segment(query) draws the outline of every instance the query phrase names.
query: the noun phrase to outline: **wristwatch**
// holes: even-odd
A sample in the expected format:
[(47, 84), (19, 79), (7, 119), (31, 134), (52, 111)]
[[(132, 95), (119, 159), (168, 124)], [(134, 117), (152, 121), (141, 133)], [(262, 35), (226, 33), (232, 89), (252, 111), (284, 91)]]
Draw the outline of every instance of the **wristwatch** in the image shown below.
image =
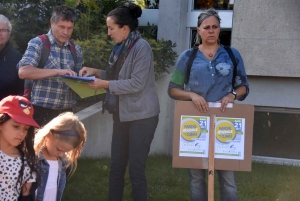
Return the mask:
[(236, 100), (237, 93), (236, 95), (236, 93), (233, 89), (231, 93), (234, 95), (234, 100)]

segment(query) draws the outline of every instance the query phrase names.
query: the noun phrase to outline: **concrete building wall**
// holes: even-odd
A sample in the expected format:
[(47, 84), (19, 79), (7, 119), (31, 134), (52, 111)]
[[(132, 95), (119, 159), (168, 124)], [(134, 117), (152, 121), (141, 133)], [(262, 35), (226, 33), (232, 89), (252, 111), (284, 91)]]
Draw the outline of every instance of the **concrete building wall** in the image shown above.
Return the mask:
[[(256, 106), (265, 107), (274, 107), (287, 108), (297, 110), (300, 108), (300, 96), (299, 92), (300, 88), (300, 82), (299, 78), (272, 77), (253, 76), (249, 76), (248, 79), (250, 87), (250, 92), (248, 97), (244, 101), (239, 103), (246, 104), (251, 104)], [(273, 108), (269, 108), (270, 112)]]
[(110, 151), (112, 136), (112, 129), (113, 123), (112, 116), (106, 112), (102, 115), (102, 105), (99, 101), (99, 103), (93, 105), (77, 113), (76, 114), (83, 123), (87, 131), (87, 140), (83, 149), (81, 156), (86, 157), (91, 157), (95, 158), (100, 157), (110, 157), (111, 149)]
[(300, 72), (299, 68), (300, 60), (299, 54), (300, 50), (300, 25), (299, 21), (300, 17), (300, 0), (251, 0), (253, 1), (236, 0), (234, 6), (232, 36), (232, 46), (237, 47), (243, 55), (248, 75), (260, 76), (293, 77), (300, 77)]
[[(160, 2), (158, 26), (158, 38), (161, 39), (170, 40), (178, 45), (173, 49), (178, 53), (185, 49), (186, 43), (186, 36), (187, 32), (186, 28), (187, 8), (187, 0), (161, 0)], [(168, 87), (169, 82), (171, 74), (163, 74), (157, 81), (157, 86), (160, 105), (161, 110), (159, 118), (159, 122), (151, 148), (151, 154), (172, 154), (173, 132), (174, 100), (170, 99), (167, 93)], [(172, 73), (173, 68), (169, 69)]]
[(250, 94), (243, 103), (252, 104), (256, 106), (280, 107), (287, 108), (300, 108), (300, 93), (298, 93), (300, 85), (300, 58), (299, 54), (300, 50), (300, 1), (298, 0), (256, 0), (250, 1), (236, 0), (234, 4), (233, 21), (232, 36), (231, 45), (239, 50), (243, 58), (250, 83)]

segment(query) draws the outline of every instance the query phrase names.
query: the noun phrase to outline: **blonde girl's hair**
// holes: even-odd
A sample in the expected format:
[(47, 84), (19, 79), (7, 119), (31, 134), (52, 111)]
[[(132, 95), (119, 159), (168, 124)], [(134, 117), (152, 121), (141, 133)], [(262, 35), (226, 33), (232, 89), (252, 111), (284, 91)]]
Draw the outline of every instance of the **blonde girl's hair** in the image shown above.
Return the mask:
[[(76, 170), (77, 166), (77, 160), (81, 153), (83, 147), (86, 140), (86, 130), (83, 124), (74, 113), (70, 112), (66, 112), (59, 115), (53, 119), (47, 124), (42, 128), (38, 130), (35, 136), (34, 143), (34, 147), (36, 155), (39, 156), (40, 153), (45, 146), (46, 136), (51, 133), (55, 139), (61, 140), (70, 144), (75, 148), (70, 151), (65, 153), (65, 157), (61, 159), (67, 163), (66, 168), (70, 167), (70, 171), (68, 177), (72, 176)], [(58, 134), (51, 131), (68, 131), (72, 130), (75, 131), (80, 135), (64, 135)]]

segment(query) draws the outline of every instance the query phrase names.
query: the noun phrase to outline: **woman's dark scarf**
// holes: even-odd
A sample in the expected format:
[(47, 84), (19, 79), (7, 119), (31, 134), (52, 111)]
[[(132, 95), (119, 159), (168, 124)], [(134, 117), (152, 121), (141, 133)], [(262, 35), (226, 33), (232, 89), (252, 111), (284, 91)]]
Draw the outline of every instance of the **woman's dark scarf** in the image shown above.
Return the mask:
[[(114, 74), (115, 76), (117, 65), (116, 66), (117, 63), (121, 66), (118, 66), (118, 71), (120, 71), (131, 49), (137, 40), (141, 38), (141, 37), (138, 31), (134, 30), (136, 31), (131, 32), (125, 41), (124, 41), (120, 44), (116, 44), (113, 49), (110, 55), (110, 57), (108, 61), (109, 65), (106, 71), (107, 71), (108, 80), (110, 80), (114, 79)], [(121, 61), (117, 62), (119, 60), (117, 59), (121, 59)]]

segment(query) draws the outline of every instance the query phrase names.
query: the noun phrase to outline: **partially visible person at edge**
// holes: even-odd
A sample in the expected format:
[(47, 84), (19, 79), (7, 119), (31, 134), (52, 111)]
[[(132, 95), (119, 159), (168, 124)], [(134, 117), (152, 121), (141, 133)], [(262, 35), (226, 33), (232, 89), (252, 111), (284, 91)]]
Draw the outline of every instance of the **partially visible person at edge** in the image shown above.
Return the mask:
[(0, 15), (0, 100), (1, 100), (9, 95), (22, 95), (24, 86), (24, 80), (21, 80), (18, 75), (18, 70), (16, 67), (17, 63), (19, 62), (22, 57), (21, 53), (13, 49), (12, 49), (11, 45), (9, 41), (11, 32), (12, 30), (12, 26), (8, 18), (1, 14)]
[(0, 197), (0, 201), (30, 201), (30, 192), (32, 185), (32, 183), (36, 181), (36, 159), (33, 147), (34, 129), (39, 127), (37, 123), (34, 121), (33, 116), (34, 110), (31, 104), (25, 97), (9, 95), (0, 101), (0, 175), (0, 186), (1, 190)]
[(106, 71), (85, 67), (80, 71), (80, 75), (88, 76), (93, 75), (99, 78), (89, 85), (92, 88), (97, 89), (104, 88), (109, 90), (107, 93), (118, 95), (118, 101), (115, 106), (116, 110), (113, 114), (113, 132), (111, 148), (111, 161), (109, 183), (109, 201), (121, 201), (123, 196), (124, 184), (124, 176), (127, 164), (129, 160), (129, 171), (132, 188), (132, 199), (135, 201), (143, 201), (147, 200), (147, 184), (145, 172), (146, 161), (158, 122), (159, 106), (159, 102), (155, 83), (153, 54), (150, 45), (142, 38), (137, 30), (138, 24), (138, 19), (141, 15), (142, 11), (140, 7), (132, 3), (125, 3), (124, 5), (116, 8), (109, 13), (106, 20), (108, 29), (108, 34), (116, 43), (110, 55), (108, 67)]
[[(184, 82), (186, 78), (187, 64), (190, 56), (193, 50), (191, 49), (185, 50), (178, 59), (169, 84), (168, 94), (172, 98), (178, 100), (192, 101), (197, 109), (201, 112), (209, 111), (208, 102), (220, 102), (223, 113), (228, 103), (233, 103), (236, 99), (241, 101), (245, 99), (249, 92), (249, 87), (242, 57), (236, 48), (231, 48), (237, 63), (237, 72), (234, 84), (232, 81), (234, 66), (230, 57), (224, 48), (219, 42), (220, 26), (220, 17), (214, 9), (208, 9), (201, 13), (198, 18), (197, 31), (197, 43), (200, 45), (191, 68), (189, 79), (184, 89)], [(202, 169), (189, 169), (190, 191), (190, 195), (191, 201), (208, 200), (206, 186), (206, 170)], [(234, 173), (233, 171), (217, 170), (220, 184), (220, 193), (221, 201), (238, 201), (238, 193)]]
[(76, 94), (63, 82), (59, 80), (59, 76), (66, 75), (74, 76), (78, 74), (82, 66), (82, 51), (80, 46), (76, 44), (75, 45), (77, 60), (76, 65), (69, 48), (71, 44), (70, 41), (75, 24), (76, 16), (75, 9), (63, 5), (55, 8), (54, 9), (50, 20), (51, 28), (47, 34), (46, 34), (50, 42), (50, 54), (43, 68), (37, 68), (38, 65), (41, 58), (41, 52), (43, 48), (43, 42), (38, 36), (29, 41), (27, 49), (21, 60), (18, 64), (19, 72), (19, 78), (24, 79), (33, 80), (31, 96), (31, 101), (35, 109), (34, 118), (41, 126), (49, 122), (49, 121), (63, 112), (72, 111), (76, 103)]
[(67, 174), (67, 168), (70, 168), (69, 176), (71, 176), (75, 171), (77, 167), (77, 160), (80, 155), (86, 140), (86, 130), (83, 124), (73, 112), (65, 112), (54, 118), (36, 133), (34, 141), (34, 147), (37, 158), (38, 156), (37, 169), (38, 177), (37, 182), (32, 185), (31, 195), (34, 201), (61, 201), (66, 182)]

